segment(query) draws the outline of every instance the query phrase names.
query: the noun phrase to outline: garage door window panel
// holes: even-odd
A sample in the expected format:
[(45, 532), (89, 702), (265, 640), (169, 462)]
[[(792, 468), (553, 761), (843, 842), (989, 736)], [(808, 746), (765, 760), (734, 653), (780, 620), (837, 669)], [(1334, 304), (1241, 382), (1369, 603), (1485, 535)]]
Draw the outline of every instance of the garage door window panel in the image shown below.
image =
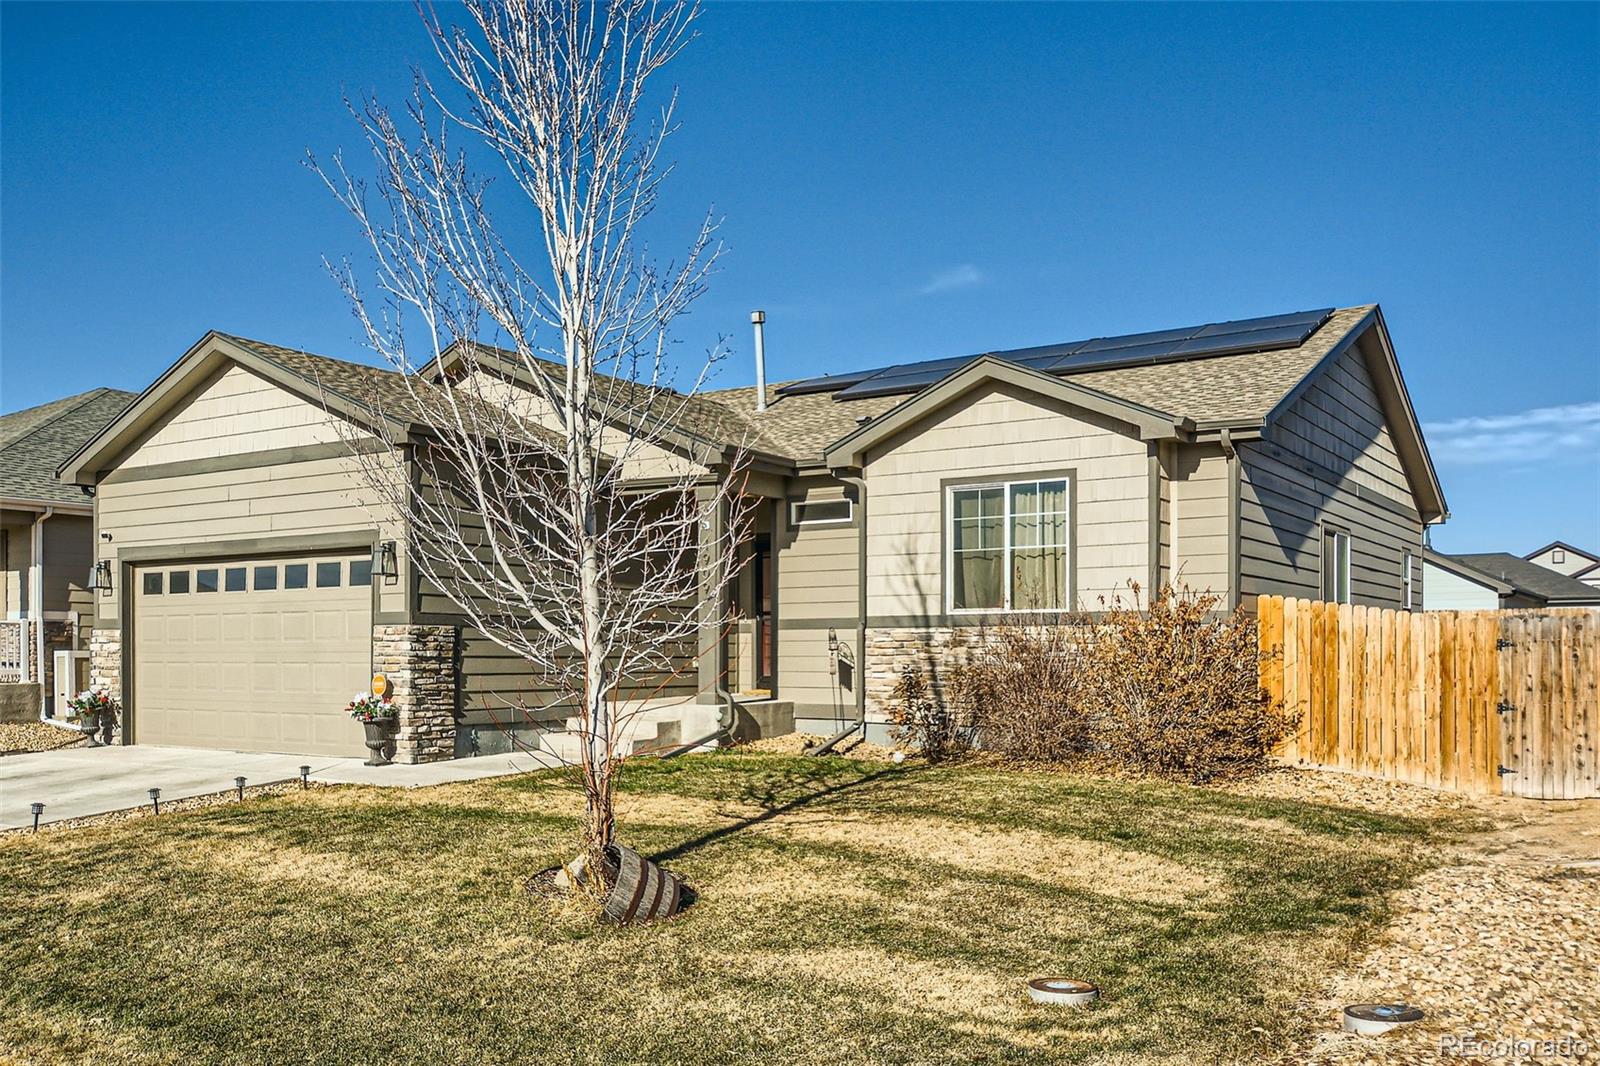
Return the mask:
[(283, 585), (286, 590), (293, 590), (304, 589), (308, 587), (308, 579), (309, 569), (308, 564), (302, 563), (298, 564), (289, 564), (284, 567), (284, 580)]
[(339, 587), (341, 583), (341, 562), (317, 562), (316, 567), (316, 583), (318, 588), (330, 588)]
[(189, 571), (185, 570), (171, 571), (168, 575), (168, 587), (171, 595), (189, 594), (191, 584)]
[(353, 587), (371, 587), (372, 562), (370, 558), (355, 559), (349, 560), (349, 585)]
[(218, 591), (219, 570), (214, 569), (201, 569), (196, 571), (196, 578), (195, 585), (197, 593), (214, 593)]
[(278, 583), (278, 568), (275, 564), (268, 566), (255, 566), (254, 571), (254, 582), (253, 586), (255, 591), (271, 591), (276, 590)]
[(163, 574), (159, 572), (151, 572), (143, 575), (142, 590), (145, 595), (161, 595), (163, 591)]

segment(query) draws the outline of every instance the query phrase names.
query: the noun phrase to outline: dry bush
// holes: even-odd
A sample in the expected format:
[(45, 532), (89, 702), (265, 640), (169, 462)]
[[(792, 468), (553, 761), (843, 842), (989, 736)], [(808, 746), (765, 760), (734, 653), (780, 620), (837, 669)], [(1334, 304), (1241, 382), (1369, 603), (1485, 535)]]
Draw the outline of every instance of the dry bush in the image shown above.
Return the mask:
[(966, 661), (952, 667), (946, 687), (948, 698), (959, 717), (980, 726), (982, 746), (1004, 756), (1032, 762), (1060, 762), (1082, 755), (1091, 743), (1091, 728), (1081, 697), (1083, 658), (1078, 647), (1089, 632), (1083, 625), (1040, 625), (1035, 622), (1007, 621), (985, 629), (972, 640)]
[(923, 671), (916, 666), (906, 665), (902, 669), (893, 694), (891, 706), (895, 739), (913, 743), (930, 762), (939, 762), (968, 752), (971, 744), (971, 723), (962, 723), (950, 704), (933, 691)]
[(1260, 654), (1255, 623), (1241, 610), (1218, 616), (1219, 597), (1166, 587), (1143, 612), (1114, 598), (1093, 640), (1085, 644), (1081, 689), (1082, 709), (1095, 721), (1097, 737), (1106, 752), (1126, 769), (1200, 781), (1261, 767), (1269, 750), (1295, 725), (1295, 717), (1273, 703), (1259, 684)]

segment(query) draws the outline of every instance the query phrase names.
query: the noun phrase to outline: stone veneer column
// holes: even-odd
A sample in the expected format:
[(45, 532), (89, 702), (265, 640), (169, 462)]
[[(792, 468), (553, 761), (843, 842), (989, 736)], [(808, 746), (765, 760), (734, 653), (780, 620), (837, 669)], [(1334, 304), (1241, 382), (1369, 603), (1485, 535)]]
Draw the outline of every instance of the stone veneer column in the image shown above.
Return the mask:
[(395, 759), (402, 763), (420, 763), (452, 759), (455, 754), (457, 687), (457, 630), (452, 626), (410, 625), (378, 625), (373, 628), (374, 670), (387, 676), (399, 711)]
[(891, 717), (894, 690), (906, 665), (913, 665), (921, 671), (937, 694), (945, 670), (960, 660), (967, 637), (962, 632), (950, 627), (868, 629), (866, 637), (867, 668), (865, 672), (866, 702), (869, 721), (884, 721)]
[(122, 634), (120, 630), (97, 626), (90, 633), (90, 687), (106, 689), (119, 705), (124, 705), (122, 689)]

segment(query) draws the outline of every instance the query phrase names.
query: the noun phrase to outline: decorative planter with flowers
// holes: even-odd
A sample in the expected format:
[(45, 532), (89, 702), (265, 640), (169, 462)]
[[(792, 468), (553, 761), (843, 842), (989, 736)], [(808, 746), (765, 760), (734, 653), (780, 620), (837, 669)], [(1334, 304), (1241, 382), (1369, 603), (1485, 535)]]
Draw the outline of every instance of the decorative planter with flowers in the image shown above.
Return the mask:
[(104, 688), (93, 688), (80, 693), (69, 701), (67, 707), (67, 717), (75, 719), (81, 730), (88, 738), (89, 746), (101, 746), (101, 742), (96, 736), (103, 731), (104, 743), (109, 745), (119, 709), (117, 701)]
[(365, 744), (370, 753), (365, 765), (387, 765), (391, 762), (384, 753), (391, 740), (392, 727), (398, 716), (398, 709), (388, 695), (380, 697), (367, 691), (356, 695), (347, 708), (351, 717), (363, 723), (365, 734)]

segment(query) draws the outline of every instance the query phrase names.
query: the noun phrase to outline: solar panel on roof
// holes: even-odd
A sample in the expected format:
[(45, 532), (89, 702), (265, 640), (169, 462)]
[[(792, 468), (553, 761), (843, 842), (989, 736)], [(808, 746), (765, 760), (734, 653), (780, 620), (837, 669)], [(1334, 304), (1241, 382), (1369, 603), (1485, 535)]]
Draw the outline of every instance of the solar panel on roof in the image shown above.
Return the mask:
[(856, 383), (879, 372), (878, 370), (865, 370), (831, 375), (823, 375), (786, 384), (778, 387), (777, 392), (781, 395), (797, 395), (833, 391)]
[[(1333, 314), (1332, 308), (1201, 325), (987, 353), (983, 353), (1044, 372), (1063, 375), (1087, 371), (1253, 351), (1272, 350), (1299, 346)], [(981, 354), (911, 363), (846, 374), (818, 377), (780, 387), (781, 395), (832, 391), (837, 401), (915, 392), (940, 381)]]

